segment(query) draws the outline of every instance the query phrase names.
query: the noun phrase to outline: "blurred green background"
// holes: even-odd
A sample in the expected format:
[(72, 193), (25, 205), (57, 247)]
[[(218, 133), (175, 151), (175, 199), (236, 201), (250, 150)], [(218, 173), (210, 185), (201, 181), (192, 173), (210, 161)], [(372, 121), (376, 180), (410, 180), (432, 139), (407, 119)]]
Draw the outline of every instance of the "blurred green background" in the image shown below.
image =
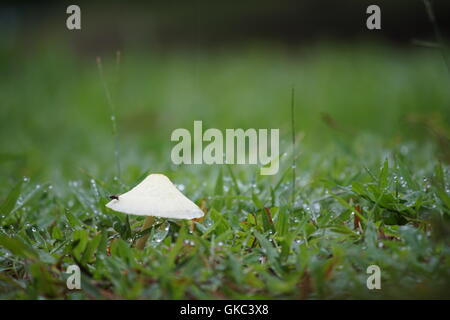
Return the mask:
[[(0, 111), (0, 177), (7, 186), (23, 176), (59, 184), (80, 176), (80, 169), (96, 176), (115, 175), (114, 142), (111, 127), (111, 115), (96, 63), (97, 56), (102, 58), (105, 77), (116, 109), (122, 167), (153, 171), (170, 170), (171, 131), (182, 126), (192, 130), (193, 120), (203, 120), (204, 127), (227, 128), (279, 128), (283, 141), (290, 138), (290, 88), (295, 88), (296, 124), (298, 132), (305, 134), (301, 143), (302, 153), (318, 152), (327, 146), (346, 143), (365, 135), (378, 136), (384, 148), (410, 141), (436, 144), (441, 159), (448, 160), (450, 77), (438, 49), (415, 45), (420, 41), (434, 42), (434, 36), (422, 2), (382, 1), (382, 31), (368, 31), (365, 27), (365, 1), (296, 1), (268, 2), (245, 1), (239, 4), (199, 1), (189, 4), (181, 2), (81, 2), (82, 31), (68, 31), (65, 26), (67, 2), (4, 4), (1, 9), (0, 48), (2, 71), (0, 77), (1, 106)], [(449, 4), (438, 0), (435, 4), (438, 21), (445, 35), (449, 25)], [(115, 58), (120, 51), (120, 62)]]

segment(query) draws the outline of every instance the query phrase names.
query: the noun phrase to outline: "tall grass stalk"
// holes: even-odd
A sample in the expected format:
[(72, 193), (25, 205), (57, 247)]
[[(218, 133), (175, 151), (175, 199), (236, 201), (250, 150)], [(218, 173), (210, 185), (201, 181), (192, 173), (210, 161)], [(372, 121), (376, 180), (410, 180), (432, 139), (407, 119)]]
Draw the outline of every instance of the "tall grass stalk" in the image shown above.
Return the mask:
[[(120, 155), (119, 148), (119, 137), (117, 128), (117, 124), (115, 108), (111, 94), (108, 86), (105, 79), (103, 69), (101, 57), (97, 57), (97, 64), (99, 72), (100, 79), (102, 83), (105, 93), (108, 105), (110, 109), (110, 116), (112, 127), (112, 131), (114, 139), (114, 153), (115, 157), (117, 174), (117, 178), (120, 179), (121, 175)], [(120, 63), (120, 53), (118, 50), (116, 58), (116, 65), (118, 70)]]
[(292, 142), (292, 154), (293, 158), (292, 167), (292, 197), (291, 202), (292, 200), (292, 207), (294, 204), (295, 200), (296, 178), (296, 151), (295, 147), (296, 143), (295, 130), (295, 115), (294, 111), (295, 101), (295, 89), (296, 88), (292, 87), (291, 92), (291, 120)]
[(433, 3), (429, 0), (423, 0), (429, 19), (433, 27), (434, 33), (435, 33), (436, 41), (437, 41), (442, 55), (448, 71), (450, 75), (450, 62), (443, 38), (439, 27), (437, 21), (432, 4)]

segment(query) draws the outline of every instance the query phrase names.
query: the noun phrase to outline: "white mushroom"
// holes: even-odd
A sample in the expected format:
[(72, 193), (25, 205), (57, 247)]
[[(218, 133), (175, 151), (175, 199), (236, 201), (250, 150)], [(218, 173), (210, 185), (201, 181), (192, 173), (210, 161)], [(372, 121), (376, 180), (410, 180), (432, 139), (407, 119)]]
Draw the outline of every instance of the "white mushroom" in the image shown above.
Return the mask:
[[(203, 211), (196, 205), (179, 191), (173, 183), (163, 174), (150, 174), (140, 183), (129, 191), (119, 196), (114, 196), (113, 200), (106, 204), (107, 207), (115, 211), (133, 215), (147, 216), (143, 226), (142, 231), (150, 227), (154, 221), (154, 217), (172, 218), (179, 219), (190, 219), (199, 218), (204, 215)], [(136, 244), (136, 248), (143, 249), (148, 238), (148, 234), (139, 239)]]

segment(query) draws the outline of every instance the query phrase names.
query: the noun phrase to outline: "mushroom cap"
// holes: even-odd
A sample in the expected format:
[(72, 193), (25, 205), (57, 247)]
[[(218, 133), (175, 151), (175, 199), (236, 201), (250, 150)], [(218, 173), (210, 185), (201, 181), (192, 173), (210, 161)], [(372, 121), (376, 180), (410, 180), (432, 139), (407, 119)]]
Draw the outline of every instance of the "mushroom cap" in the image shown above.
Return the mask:
[(132, 215), (151, 216), (180, 219), (188, 219), (199, 218), (204, 215), (203, 211), (195, 204), (180, 192), (172, 182), (164, 174), (149, 174), (144, 180), (129, 191), (118, 196), (118, 199), (111, 200), (106, 206), (112, 210)]

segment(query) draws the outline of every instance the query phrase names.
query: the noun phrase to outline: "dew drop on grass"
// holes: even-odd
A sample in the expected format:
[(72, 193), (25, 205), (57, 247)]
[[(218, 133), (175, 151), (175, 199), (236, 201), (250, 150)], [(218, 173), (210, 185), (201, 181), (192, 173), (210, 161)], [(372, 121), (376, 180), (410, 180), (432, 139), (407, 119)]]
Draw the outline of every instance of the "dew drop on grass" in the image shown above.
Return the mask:
[(314, 211), (319, 212), (321, 207), (320, 208), (320, 204), (318, 203), (314, 203), (313, 206)]
[(17, 200), (17, 205), (19, 206), (23, 205), (24, 201), (23, 197), (21, 196), (19, 196)]
[(97, 185), (94, 179), (91, 179), (90, 182), (94, 195), (97, 201), (99, 200), (100, 196)]

